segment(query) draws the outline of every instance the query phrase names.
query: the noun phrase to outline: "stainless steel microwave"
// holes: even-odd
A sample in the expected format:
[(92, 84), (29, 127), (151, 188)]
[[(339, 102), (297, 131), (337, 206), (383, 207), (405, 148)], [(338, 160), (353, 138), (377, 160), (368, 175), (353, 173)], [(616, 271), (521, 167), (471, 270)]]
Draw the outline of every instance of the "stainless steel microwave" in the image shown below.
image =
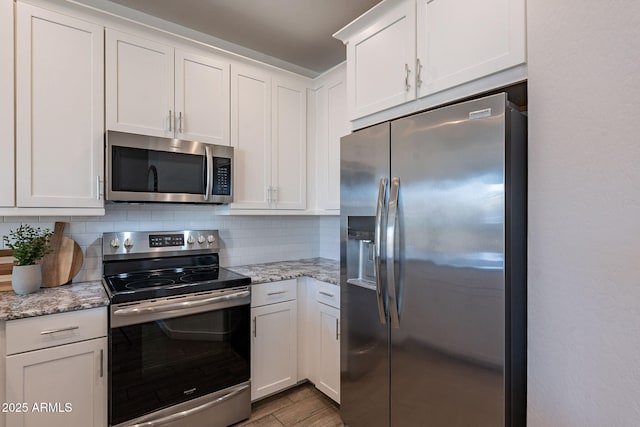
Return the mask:
[(106, 200), (117, 202), (153, 202), (227, 204), (233, 201), (233, 147), (167, 138), (146, 136), (108, 130), (105, 145), (105, 187)]

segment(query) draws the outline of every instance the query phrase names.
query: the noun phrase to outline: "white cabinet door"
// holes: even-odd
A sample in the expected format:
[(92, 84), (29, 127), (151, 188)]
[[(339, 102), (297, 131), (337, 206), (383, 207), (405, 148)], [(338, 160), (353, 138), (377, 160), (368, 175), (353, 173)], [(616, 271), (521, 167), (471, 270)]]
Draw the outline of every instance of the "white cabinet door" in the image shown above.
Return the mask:
[(52, 427), (94, 427), (107, 425), (107, 338), (99, 338), (10, 356), (6, 357), (6, 402), (27, 403), (27, 413), (7, 412), (6, 423), (7, 427), (47, 426)]
[(318, 310), (317, 311), (319, 330), (317, 340), (316, 387), (339, 404), (340, 401), (340, 310), (321, 303), (317, 303)]
[(271, 194), (272, 206), (278, 209), (306, 209), (306, 85), (302, 82), (292, 78), (288, 79), (278, 77), (273, 80), (272, 92), (273, 108), (272, 137), (272, 168), (273, 172)]
[(1, 154), (0, 159), (0, 207), (15, 207), (15, 168), (14, 163), (15, 159), (14, 136), (14, 58), (13, 54), (14, 40), (13, 0), (0, 0), (0, 150)]
[(381, 18), (348, 41), (347, 46), (347, 61), (349, 116), (352, 120), (395, 106), (414, 99), (416, 93), (414, 81), (415, 77), (415, 2), (411, 0), (404, 0), (399, 2)]
[(175, 50), (175, 110), (177, 115), (176, 124), (176, 138), (190, 140), (223, 145), (229, 145), (229, 63), (220, 61), (213, 58)]
[(24, 207), (102, 207), (99, 190), (103, 172), (103, 98), (103, 51), (103, 27), (91, 23), (21, 3), (17, 3), (16, 40), (16, 175), (17, 205)]
[(110, 29), (106, 29), (106, 129), (163, 137), (173, 137), (175, 124), (174, 93), (174, 49), (169, 46)]
[(233, 64), (231, 68), (231, 145), (235, 148), (234, 153), (235, 168), (234, 173), (234, 199), (233, 208), (258, 209), (265, 209), (269, 208), (272, 169), (271, 162), (271, 79), (269, 74), (263, 70), (257, 68)]
[(526, 30), (525, 0), (490, 0), (479, 2), (472, 0), (417, 0), (417, 57), (422, 66), (420, 77), (422, 81), (418, 94), (419, 98), (505, 69), (525, 62)]
[(255, 400), (296, 384), (297, 378), (297, 302), (294, 300), (285, 302), (257, 307), (251, 309), (251, 316), (253, 322), (251, 356), (252, 379), (251, 384), (251, 399)]

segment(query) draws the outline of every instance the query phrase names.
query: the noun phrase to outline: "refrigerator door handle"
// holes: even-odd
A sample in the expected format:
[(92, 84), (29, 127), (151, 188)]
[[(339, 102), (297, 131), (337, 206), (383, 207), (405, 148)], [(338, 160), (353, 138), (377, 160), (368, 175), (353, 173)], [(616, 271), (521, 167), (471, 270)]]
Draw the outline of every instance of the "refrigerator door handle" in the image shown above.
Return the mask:
[(381, 256), (383, 232), (382, 233), (383, 223), (383, 215), (386, 210), (385, 201), (386, 203), (386, 191), (388, 180), (387, 178), (381, 178), (379, 182), (378, 200), (377, 201), (375, 223), (374, 250), (374, 263), (376, 282), (377, 305), (378, 305), (379, 316), (381, 324), (386, 324), (386, 311), (384, 306), (383, 291), (382, 286), (383, 282), (381, 264)]
[(388, 220), (386, 230), (386, 264), (387, 274), (388, 304), (392, 328), (400, 328), (398, 309), (398, 304), (396, 296), (395, 265), (395, 254), (396, 228), (398, 221), (398, 203), (400, 180), (398, 177), (393, 177), (391, 181), (388, 208)]

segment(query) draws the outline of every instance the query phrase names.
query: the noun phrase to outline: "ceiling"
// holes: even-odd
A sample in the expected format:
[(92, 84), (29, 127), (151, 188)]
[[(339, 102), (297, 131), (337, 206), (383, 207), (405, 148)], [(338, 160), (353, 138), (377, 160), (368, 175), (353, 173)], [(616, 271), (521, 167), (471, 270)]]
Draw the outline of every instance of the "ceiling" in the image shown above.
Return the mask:
[[(232, 45), (269, 56), (284, 62), (285, 68), (314, 77), (345, 60), (345, 48), (342, 42), (332, 38), (332, 34), (378, 3), (381, 0), (176, 0), (110, 0), (106, 3), (117, 4), (231, 43)], [(265, 60), (245, 51), (238, 53), (258, 59)], [(286, 67), (286, 63), (294, 66)], [(280, 63), (273, 65), (284, 66)]]

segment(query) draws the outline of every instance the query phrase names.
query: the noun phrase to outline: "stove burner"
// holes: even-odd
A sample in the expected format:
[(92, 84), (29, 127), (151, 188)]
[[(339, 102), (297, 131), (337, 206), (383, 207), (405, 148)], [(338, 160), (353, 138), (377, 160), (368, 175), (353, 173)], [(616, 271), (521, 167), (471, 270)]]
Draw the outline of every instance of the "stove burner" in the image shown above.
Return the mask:
[(138, 273), (125, 273), (115, 276), (116, 278), (127, 281), (138, 281), (149, 278), (150, 277), (150, 273), (145, 273), (142, 272)]
[(207, 281), (216, 280), (218, 279), (218, 269), (212, 269), (211, 271), (205, 272), (201, 272), (190, 274), (185, 275), (180, 278), (180, 281), (187, 283), (203, 282)]
[(150, 278), (152, 279), (147, 279), (139, 280), (126, 284), (125, 288), (132, 290), (144, 289), (146, 288), (160, 286), (165, 286), (174, 284), (175, 282), (174, 280), (166, 279), (154, 278)]

